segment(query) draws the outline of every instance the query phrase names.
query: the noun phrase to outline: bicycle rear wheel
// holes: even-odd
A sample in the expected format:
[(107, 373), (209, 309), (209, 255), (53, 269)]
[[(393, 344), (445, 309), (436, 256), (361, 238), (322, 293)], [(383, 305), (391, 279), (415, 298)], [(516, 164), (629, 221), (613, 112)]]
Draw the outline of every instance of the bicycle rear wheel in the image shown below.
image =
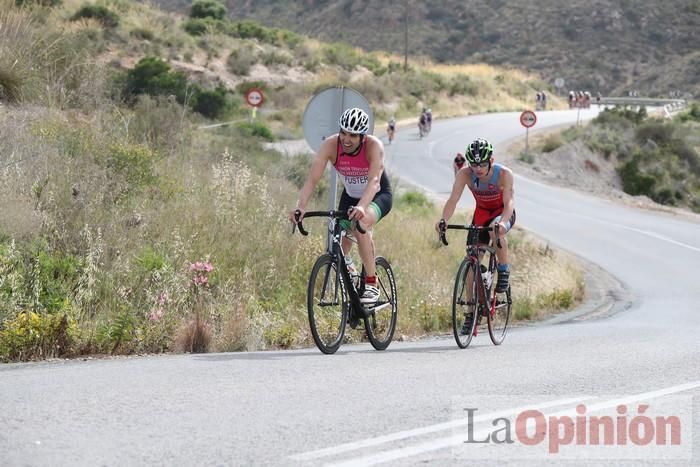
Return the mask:
[(494, 345), (500, 345), (505, 338), (510, 317), (512, 307), (511, 290), (510, 285), (506, 291), (501, 293), (495, 292), (495, 284), (493, 285), (494, 291), (489, 304), (491, 309), (487, 312), (488, 322), (488, 329), (491, 340)]
[(329, 254), (324, 254), (318, 258), (313, 267), (309, 280), (307, 295), (307, 305), (310, 328), (315, 344), (324, 354), (334, 354), (340, 346), (344, 336), (347, 319), (349, 304), (345, 287), (338, 271), (338, 265)]
[(372, 315), (365, 319), (365, 325), (368, 338), (373, 347), (377, 350), (383, 350), (387, 348), (391, 342), (396, 327), (397, 319), (397, 291), (393, 271), (388, 261), (384, 258), (380, 256), (375, 259), (376, 267), (377, 286), (380, 292), (380, 296), (374, 308)]
[[(452, 305), (452, 321), (453, 333), (458, 346), (463, 349), (468, 347), (473, 337), (476, 324), (477, 308), (478, 300), (474, 267), (468, 259), (464, 259), (459, 268), (455, 281)], [(471, 276), (468, 284), (467, 282), (467, 276), (471, 269)]]

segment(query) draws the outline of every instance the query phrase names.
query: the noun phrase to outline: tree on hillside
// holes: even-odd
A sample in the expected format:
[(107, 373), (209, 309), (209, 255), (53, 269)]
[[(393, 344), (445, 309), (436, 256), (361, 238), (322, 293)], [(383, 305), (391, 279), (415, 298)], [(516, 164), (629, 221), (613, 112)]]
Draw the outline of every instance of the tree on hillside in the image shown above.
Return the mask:
[(196, 0), (192, 5), (190, 16), (193, 18), (211, 18), (221, 20), (225, 18), (228, 12), (226, 6), (217, 0)]

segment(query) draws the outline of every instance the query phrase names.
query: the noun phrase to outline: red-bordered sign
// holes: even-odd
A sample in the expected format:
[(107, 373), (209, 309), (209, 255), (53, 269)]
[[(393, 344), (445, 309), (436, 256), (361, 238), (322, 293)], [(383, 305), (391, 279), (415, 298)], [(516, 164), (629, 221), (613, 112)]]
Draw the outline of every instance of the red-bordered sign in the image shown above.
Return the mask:
[(245, 98), (247, 103), (253, 107), (257, 107), (261, 106), (264, 101), (264, 96), (262, 90), (255, 88), (253, 88), (248, 90), (245, 94)]
[(537, 120), (536, 114), (532, 111), (526, 110), (521, 113), (520, 117), (520, 121), (521, 125), (527, 128), (533, 127), (536, 124)]

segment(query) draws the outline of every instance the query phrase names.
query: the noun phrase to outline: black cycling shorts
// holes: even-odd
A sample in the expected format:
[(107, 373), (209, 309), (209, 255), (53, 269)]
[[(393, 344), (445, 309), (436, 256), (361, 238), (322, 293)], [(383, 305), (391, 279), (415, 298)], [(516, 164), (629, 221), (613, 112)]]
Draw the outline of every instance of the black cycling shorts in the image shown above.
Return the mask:
[[(391, 187), (388, 178), (383, 171), (380, 181), (380, 190), (374, 197), (369, 207), (374, 210), (377, 216), (377, 223), (390, 212), (393, 204), (393, 196)], [(347, 211), (351, 206), (355, 206), (359, 203), (360, 199), (351, 197), (343, 190), (338, 208), (339, 211)], [(340, 221), (344, 228), (349, 229), (349, 221)]]

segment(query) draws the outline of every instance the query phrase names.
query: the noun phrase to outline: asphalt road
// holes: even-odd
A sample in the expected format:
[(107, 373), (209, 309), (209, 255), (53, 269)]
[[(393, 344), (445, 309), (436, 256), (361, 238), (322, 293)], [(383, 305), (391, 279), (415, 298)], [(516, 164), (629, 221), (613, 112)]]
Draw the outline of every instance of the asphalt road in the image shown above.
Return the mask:
[[(500, 347), (493, 347), (485, 334), (476, 337), (469, 349), (459, 350), (451, 338), (393, 343), (386, 352), (376, 352), (367, 345), (343, 346), (337, 354), (327, 357), (314, 348), (294, 351), (142, 357), (0, 365), (0, 465), (420, 465), (700, 465), (700, 283), (697, 272), (700, 261), (700, 225), (692, 220), (651, 211), (642, 211), (516, 177), (517, 223), (594, 264), (617, 280), (624, 292), (600, 315), (575, 314), (561, 322), (513, 329)], [(451, 184), (450, 158), (475, 135), (491, 139), (497, 148), (512, 137), (525, 136), (515, 114), (490, 114), (434, 124), (431, 136), (421, 141), (413, 130), (400, 133), (388, 152), (389, 171), (434, 192), (445, 194)], [(577, 120), (575, 111), (539, 113), (538, 128)], [(659, 420), (677, 429), (672, 434)], [(565, 425), (566, 416), (577, 422)], [(590, 429), (597, 422), (603, 429)]]

